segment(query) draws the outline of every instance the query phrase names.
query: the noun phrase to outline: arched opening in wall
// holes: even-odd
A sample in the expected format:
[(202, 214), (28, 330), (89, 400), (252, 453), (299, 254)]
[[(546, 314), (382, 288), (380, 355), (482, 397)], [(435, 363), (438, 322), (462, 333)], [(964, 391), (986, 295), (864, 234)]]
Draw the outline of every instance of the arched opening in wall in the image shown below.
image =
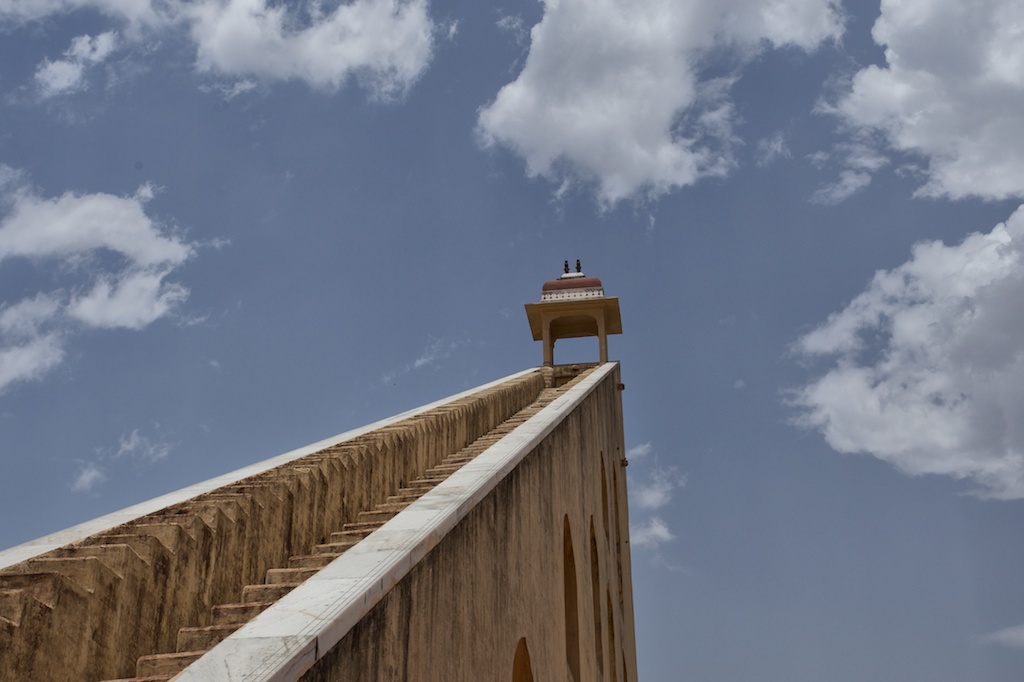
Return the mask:
[(600, 572), (597, 545), (594, 531), (593, 516), (590, 516), (590, 559), (592, 594), (592, 601), (594, 624), (595, 650), (598, 673), (603, 678), (604, 660), (601, 623), (602, 619), (602, 613), (600, 595)]
[(512, 678), (512, 682), (534, 682), (530, 657), (525, 637), (519, 640), (514, 657)]
[(554, 364), (574, 364), (597, 363), (600, 358), (600, 345), (598, 336), (575, 338), (561, 338), (556, 341), (553, 350)]
[(614, 615), (610, 593), (610, 589), (606, 587), (606, 604), (607, 610), (608, 632), (609, 658), (610, 656), (609, 667), (611, 672), (612, 682), (617, 682), (615, 654), (616, 649), (615, 642), (615, 634)]
[(574, 682), (581, 682), (580, 671), (579, 629), (577, 583), (576, 569), (571, 531), (568, 516), (564, 515), (563, 556), (565, 636), (566, 640), (566, 659), (568, 668)]
[(606, 470), (603, 450), (600, 454), (601, 464), (601, 488), (602, 510), (603, 526), (607, 541), (609, 538), (609, 529), (608, 496)]
[(615, 532), (616, 563), (618, 583), (618, 593), (619, 609), (621, 613), (624, 609), (623, 594), (622, 557), (621, 552), (622, 547), (621, 522), (619, 507), (619, 497), (617, 481), (617, 471), (613, 467), (613, 496), (614, 510)]

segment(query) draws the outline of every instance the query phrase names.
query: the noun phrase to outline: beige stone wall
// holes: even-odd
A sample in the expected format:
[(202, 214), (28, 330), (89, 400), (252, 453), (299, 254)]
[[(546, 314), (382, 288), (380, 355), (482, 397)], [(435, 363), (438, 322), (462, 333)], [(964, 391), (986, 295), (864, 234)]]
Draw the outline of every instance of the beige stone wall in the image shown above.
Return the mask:
[[(306, 682), (381, 681), (449, 682), (453, 680), (576, 681), (608, 680), (635, 682), (636, 678), (625, 476), (618, 370), (608, 377), (562, 422), (323, 658), (301, 678)], [(567, 550), (566, 535), (571, 536), (571, 552)]]
[(530, 403), (543, 388), (544, 379), (538, 371), (293, 461), (289, 464), (240, 481), (0, 571), (0, 680), (54, 681), (95, 680), (132, 676), (139, 655), (174, 650), (174, 637), (181, 626), (208, 624), (212, 605), (238, 601), (243, 585), (261, 581), (268, 567), (283, 566), (290, 555), (301, 554), (394, 493), (401, 485), (487, 432)]

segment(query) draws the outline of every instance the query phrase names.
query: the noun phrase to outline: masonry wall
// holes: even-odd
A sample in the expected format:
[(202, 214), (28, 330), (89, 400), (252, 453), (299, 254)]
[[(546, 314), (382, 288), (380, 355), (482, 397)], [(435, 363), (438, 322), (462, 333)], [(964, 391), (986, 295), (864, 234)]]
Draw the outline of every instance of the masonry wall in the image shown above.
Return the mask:
[(172, 650), (178, 627), (208, 624), (212, 605), (238, 601), (243, 585), (261, 581), (268, 567), (283, 566), (290, 555), (303, 553), (362, 512), (380, 503), (406, 482), (488, 431), (536, 399), (545, 382), (539, 370), (312, 454), (77, 542), (0, 570), (0, 680), (98, 680), (132, 675), (139, 655)]
[(503, 680), (518, 682), (555, 680), (636, 682), (636, 672), (622, 424), (618, 370), (610, 374), (481, 502), (329, 652), (301, 678), (304, 682)]

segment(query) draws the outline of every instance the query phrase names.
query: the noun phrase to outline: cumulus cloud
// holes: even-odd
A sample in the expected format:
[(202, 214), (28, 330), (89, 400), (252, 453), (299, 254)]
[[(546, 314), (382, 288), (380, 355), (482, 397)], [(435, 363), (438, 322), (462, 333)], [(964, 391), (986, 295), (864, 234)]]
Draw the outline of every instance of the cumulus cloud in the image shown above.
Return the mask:
[(106, 480), (107, 476), (96, 462), (87, 462), (80, 470), (70, 489), (75, 492), (91, 492), (99, 484)]
[(1024, 196), (1024, 86), (1024, 5), (1014, 0), (988, 0), (978, 3), (959, 3), (952, 0), (884, 0), (872, 33), (876, 43), (885, 47), (885, 65), (872, 65), (859, 71), (839, 97), (825, 107), (855, 131), (880, 135), (887, 147), (923, 159), (926, 182), (917, 192), (923, 196), (957, 198), (975, 196), (993, 200)]
[(817, 152), (809, 156), (809, 160), (817, 167), (822, 168), (831, 165), (838, 165), (841, 169), (837, 180), (821, 185), (810, 198), (811, 203), (823, 205), (835, 205), (840, 203), (869, 186), (872, 180), (872, 174), (889, 163), (889, 159), (879, 151), (866, 139), (837, 143), (830, 152)]
[[(254, 78), (269, 82), (299, 80), (319, 89), (336, 90), (353, 78), (379, 99), (400, 98), (425, 71), (432, 55), (436, 32), (453, 34), (456, 24), (437, 27), (428, 14), (428, 0), (356, 0), (338, 3), (330, 10), (317, 0), (283, 3), (270, 0), (208, 0), (197, 2), (173, 0), (0, 0), (0, 22), (16, 23), (81, 9), (92, 9), (124, 25), (123, 39), (138, 46), (159, 33), (182, 32), (191, 38), (196, 50), (195, 66), (198, 71), (247, 83)], [(113, 32), (94, 37), (80, 36), (61, 60), (43, 62), (36, 74), (37, 85), (46, 97), (82, 88), (86, 67), (103, 60), (114, 47)]]
[(69, 48), (65, 51), (63, 59), (54, 61), (46, 60), (37, 67), (35, 77), (36, 83), (42, 97), (47, 98), (76, 91), (85, 88), (85, 73), (88, 68), (106, 60), (116, 47), (118, 40), (116, 31), (109, 31), (95, 36), (83, 35), (74, 38)]
[(766, 46), (791, 45), (807, 50), (841, 34), (843, 19), (836, 3), (825, 0), (778, 0), (771, 2), (703, 0), (681, 3), (670, 0), (545, 0), (543, 20), (532, 29), (529, 55), (519, 77), (502, 87), (494, 100), (479, 111), (478, 134), (484, 146), (502, 145), (524, 158), (529, 176), (542, 176), (564, 188), (575, 182), (596, 183), (599, 200), (605, 205), (639, 194), (655, 196), (707, 176), (722, 176), (733, 166), (734, 114), (728, 95), (733, 77), (708, 78), (701, 73), (702, 60), (714, 49), (728, 48), (741, 63)]
[(869, 453), (911, 475), (938, 474), (973, 482), (976, 494), (1001, 499), (1024, 498), (1024, 296), (1024, 205), (988, 233), (973, 233), (956, 246), (931, 241), (915, 245), (910, 260), (893, 270), (877, 272), (865, 291), (794, 344), (794, 352), (804, 360), (827, 360), (831, 366), (824, 374), (792, 392), (790, 399), (800, 411), (795, 423), (821, 432), (830, 446), (843, 453)]
[(652, 452), (652, 445), (649, 441), (635, 446), (628, 449), (626, 454), (627, 460), (632, 460), (644, 458)]
[(173, 312), (188, 296), (187, 288), (166, 278), (194, 254), (194, 247), (151, 219), (145, 212), (145, 205), (153, 196), (152, 189), (144, 185), (134, 196), (122, 197), (102, 193), (86, 194), (66, 193), (53, 199), (40, 196), (24, 184), (16, 171), (1, 167), (0, 202), (8, 210), (0, 216), (0, 263), (13, 258), (27, 258), (41, 267), (55, 264), (67, 287), (12, 302), (0, 302), (0, 391), (16, 381), (38, 379), (62, 361), (67, 340), (78, 327), (140, 329)]
[(654, 550), (662, 545), (675, 539), (665, 522), (660, 518), (655, 516), (640, 524), (630, 526), (630, 541), (633, 546)]
[(657, 465), (648, 472), (647, 480), (631, 481), (630, 490), (631, 506), (638, 509), (651, 510), (661, 508), (669, 503), (675, 490), (684, 487), (686, 482), (686, 475), (680, 475), (676, 467), (662, 467)]
[(169, 21), (171, 12), (181, 4), (176, 0), (0, 0), (0, 20), (9, 23), (19, 23), (38, 19), (57, 14), (64, 14), (83, 9), (90, 9), (126, 22), (133, 33), (144, 28), (163, 25)]
[(401, 95), (415, 82), (427, 66), (432, 52), (434, 25), (428, 14), (426, 0), (360, 0), (338, 4), (333, 11), (324, 13), (320, 3), (307, 2), (293, 5), (256, 0), (221, 0), (187, 5), (183, 11), (198, 51), (196, 64), (200, 70), (228, 76), (254, 76), (270, 81), (300, 79), (316, 87), (336, 89), (353, 75), (379, 97), (388, 98)]
[(135, 429), (129, 434), (120, 436), (119, 447), (114, 456), (116, 458), (128, 457), (142, 460), (150, 463), (159, 461), (167, 457), (171, 450), (171, 444), (163, 442), (153, 442), (146, 436), (141, 434), (139, 429)]
[(630, 525), (630, 539), (633, 546), (652, 550), (656, 554), (659, 547), (675, 538), (666, 522), (659, 516), (646, 516), (651, 512), (665, 507), (671, 502), (674, 492), (686, 485), (686, 475), (680, 473), (675, 466), (661, 466), (651, 443), (645, 442), (629, 448), (625, 456), (632, 464), (629, 469), (629, 488), (630, 508), (635, 511), (634, 520)]

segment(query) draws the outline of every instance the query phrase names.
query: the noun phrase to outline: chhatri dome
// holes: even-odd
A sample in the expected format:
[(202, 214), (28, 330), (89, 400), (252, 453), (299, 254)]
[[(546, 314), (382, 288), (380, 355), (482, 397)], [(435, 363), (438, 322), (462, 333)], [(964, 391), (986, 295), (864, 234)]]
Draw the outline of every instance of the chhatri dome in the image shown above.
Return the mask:
[(582, 271), (580, 260), (576, 259), (576, 272), (570, 272), (568, 259), (564, 263), (564, 274), (556, 280), (549, 280), (542, 285), (542, 302), (583, 299), (604, 298), (604, 291), (600, 279), (593, 277), (587, 277)]
[(576, 272), (570, 272), (569, 262), (565, 261), (564, 274), (557, 279), (545, 282), (542, 287), (541, 302), (524, 305), (527, 314), (534, 340), (542, 340), (544, 347), (544, 366), (554, 366), (553, 354), (555, 342), (561, 338), (597, 336), (599, 340), (600, 363), (608, 362), (607, 334), (621, 334), (622, 330), (618, 299), (605, 297), (601, 279), (583, 274), (580, 260), (576, 260)]

